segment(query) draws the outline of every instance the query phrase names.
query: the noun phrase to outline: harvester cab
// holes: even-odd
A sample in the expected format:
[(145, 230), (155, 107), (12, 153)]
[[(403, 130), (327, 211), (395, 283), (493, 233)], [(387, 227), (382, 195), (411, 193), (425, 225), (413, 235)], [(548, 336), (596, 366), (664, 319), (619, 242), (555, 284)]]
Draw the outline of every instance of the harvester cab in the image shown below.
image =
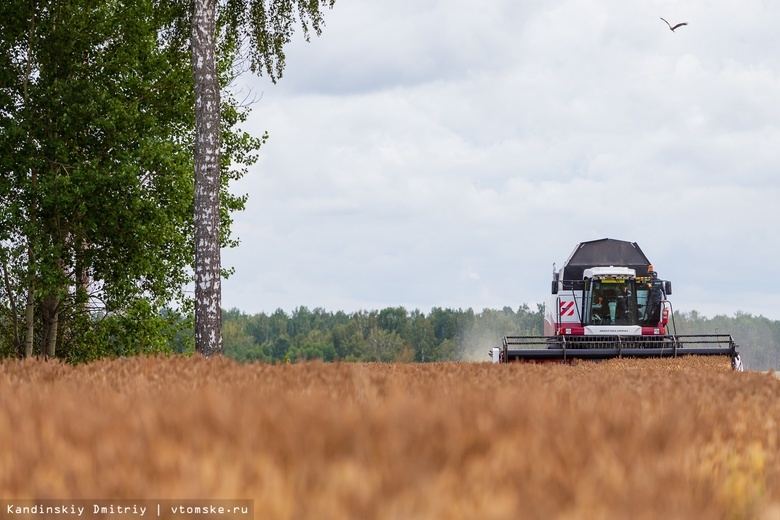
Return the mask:
[(592, 327), (623, 325), (633, 327), (638, 326), (640, 317), (638, 310), (635, 271), (626, 268), (596, 267), (585, 271), (583, 294), (583, 320), (586, 325)]
[(674, 325), (672, 305), (668, 298), (672, 291), (671, 282), (659, 278), (657, 273), (637, 244), (613, 239), (603, 239), (579, 244), (559, 272), (553, 266), (552, 296), (545, 307), (544, 336), (505, 336), (502, 349), (494, 348), (490, 354), (494, 362), (509, 361), (569, 361), (573, 359), (606, 359), (620, 357), (668, 357), (686, 355), (730, 355), (734, 369), (741, 370), (742, 364), (734, 339), (728, 334), (698, 335), (677, 335)]
[[(671, 283), (668, 281), (637, 279), (635, 269), (610, 266), (589, 268), (584, 271), (582, 294), (582, 315), (583, 333), (589, 335), (597, 335), (602, 332), (635, 335), (641, 335), (643, 326), (658, 328), (657, 334), (664, 334), (668, 322), (671, 305), (667, 297), (671, 292)], [(573, 302), (572, 305), (577, 305), (576, 294), (568, 294), (569, 298), (560, 295), (550, 302), (549, 308), (561, 307), (560, 302)], [(550, 316), (550, 322), (556, 321), (556, 317)]]

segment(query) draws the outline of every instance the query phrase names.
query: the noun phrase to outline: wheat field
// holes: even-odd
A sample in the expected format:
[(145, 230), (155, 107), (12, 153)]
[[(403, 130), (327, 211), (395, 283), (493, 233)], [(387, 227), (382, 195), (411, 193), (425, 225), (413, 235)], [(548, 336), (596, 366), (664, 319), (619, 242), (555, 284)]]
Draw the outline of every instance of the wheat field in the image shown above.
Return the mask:
[(252, 499), (256, 519), (624, 519), (629, 518), (780, 519), (780, 458), (778, 451), (780, 384), (772, 374), (732, 372), (727, 358), (684, 358), (557, 365), (466, 363), (418, 364), (337, 364), (243, 365), (221, 358), (203, 359), (197, 356), (114, 359), (78, 366), (32, 360), (0, 362), (0, 499)]

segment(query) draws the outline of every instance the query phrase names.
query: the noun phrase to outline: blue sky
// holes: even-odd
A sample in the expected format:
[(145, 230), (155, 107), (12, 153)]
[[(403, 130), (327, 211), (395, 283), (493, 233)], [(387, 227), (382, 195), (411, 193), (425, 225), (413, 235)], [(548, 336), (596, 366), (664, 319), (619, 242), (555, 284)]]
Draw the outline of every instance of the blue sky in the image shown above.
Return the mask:
[[(237, 249), (223, 251), (223, 264), (237, 273), (223, 283), (223, 307), (254, 313), (308, 306), (349, 312), (397, 306), (429, 312), (432, 307), (483, 309), (541, 303), (548, 298), (553, 261), (560, 266), (579, 242), (609, 237), (638, 243), (660, 273), (673, 282), (675, 310), (730, 315), (740, 311), (780, 320), (780, 281), (771, 275), (778, 252), (776, 207), (780, 196), (780, 31), (780, 3), (764, 1), (647, 1), (638, 5), (618, 0), (517, 2), (497, 0), (479, 2), (421, 0), (340, 2), (327, 14), (324, 34), (307, 44), (299, 37), (288, 47), (285, 75), (277, 84), (244, 74), (233, 88), (256, 99), (246, 129), (256, 135), (271, 134), (258, 162), (233, 190), (250, 195), (246, 212), (235, 215), (234, 234), (242, 241)], [(689, 24), (673, 33), (660, 18)]]

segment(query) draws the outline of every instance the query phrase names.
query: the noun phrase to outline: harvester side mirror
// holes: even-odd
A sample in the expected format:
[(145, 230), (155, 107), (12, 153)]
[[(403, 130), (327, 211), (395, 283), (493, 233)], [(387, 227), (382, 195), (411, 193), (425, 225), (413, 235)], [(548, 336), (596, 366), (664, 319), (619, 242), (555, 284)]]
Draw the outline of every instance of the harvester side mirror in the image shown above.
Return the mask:
[(672, 293), (672, 286), (671, 281), (665, 281), (664, 284), (664, 291), (666, 295), (671, 295)]
[(551, 290), (551, 294), (556, 295), (554, 294), (558, 294), (558, 284), (557, 280), (553, 280), (552, 283)]

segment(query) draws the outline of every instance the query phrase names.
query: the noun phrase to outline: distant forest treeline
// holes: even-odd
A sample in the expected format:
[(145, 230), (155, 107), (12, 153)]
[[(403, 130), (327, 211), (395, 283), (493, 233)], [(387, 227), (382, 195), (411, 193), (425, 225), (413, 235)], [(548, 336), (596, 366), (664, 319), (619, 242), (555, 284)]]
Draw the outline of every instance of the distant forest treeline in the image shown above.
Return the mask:
[[(427, 315), (418, 310), (409, 311), (401, 307), (392, 307), (377, 311), (337, 312), (299, 307), (289, 314), (280, 309), (269, 315), (264, 313), (248, 315), (236, 309), (223, 312), (223, 342), (225, 355), (238, 361), (291, 362), (319, 359), (326, 361), (424, 362), (445, 361), (488, 361), (488, 350), (500, 346), (504, 335), (541, 335), (543, 331), (543, 307), (539, 304), (535, 310), (523, 305), (516, 310), (505, 306), (502, 310), (486, 309), (482, 311), (434, 308)], [(719, 315), (709, 319), (694, 311), (687, 313), (675, 312), (674, 321), (678, 334), (731, 334), (740, 346), (747, 368), (754, 370), (780, 369), (780, 322), (743, 313), (731, 317)]]
[(675, 311), (674, 320), (678, 334), (730, 334), (739, 346), (747, 369), (752, 370), (780, 370), (780, 321), (768, 319), (762, 316), (757, 317), (748, 313), (738, 312), (733, 316), (717, 315), (712, 318), (703, 317), (697, 312), (680, 313)]
[(270, 315), (262, 313), (249, 316), (235, 309), (223, 312), (223, 340), (224, 354), (236, 360), (272, 362), (320, 359), (327, 361), (420, 362), (471, 360), (488, 361), (487, 352), (491, 347), (500, 345), (502, 336), (508, 334), (538, 335), (542, 333), (543, 314), (541, 306), (533, 311), (526, 304), (515, 311), (508, 307), (501, 310), (485, 310), (478, 314), (471, 310), (459, 310), (435, 308), (427, 315), (418, 310), (408, 311), (402, 307), (391, 307), (379, 311), (329, 312), (319, 308), (312, 310), (300, 306), (289, 315), (280, 309)]

